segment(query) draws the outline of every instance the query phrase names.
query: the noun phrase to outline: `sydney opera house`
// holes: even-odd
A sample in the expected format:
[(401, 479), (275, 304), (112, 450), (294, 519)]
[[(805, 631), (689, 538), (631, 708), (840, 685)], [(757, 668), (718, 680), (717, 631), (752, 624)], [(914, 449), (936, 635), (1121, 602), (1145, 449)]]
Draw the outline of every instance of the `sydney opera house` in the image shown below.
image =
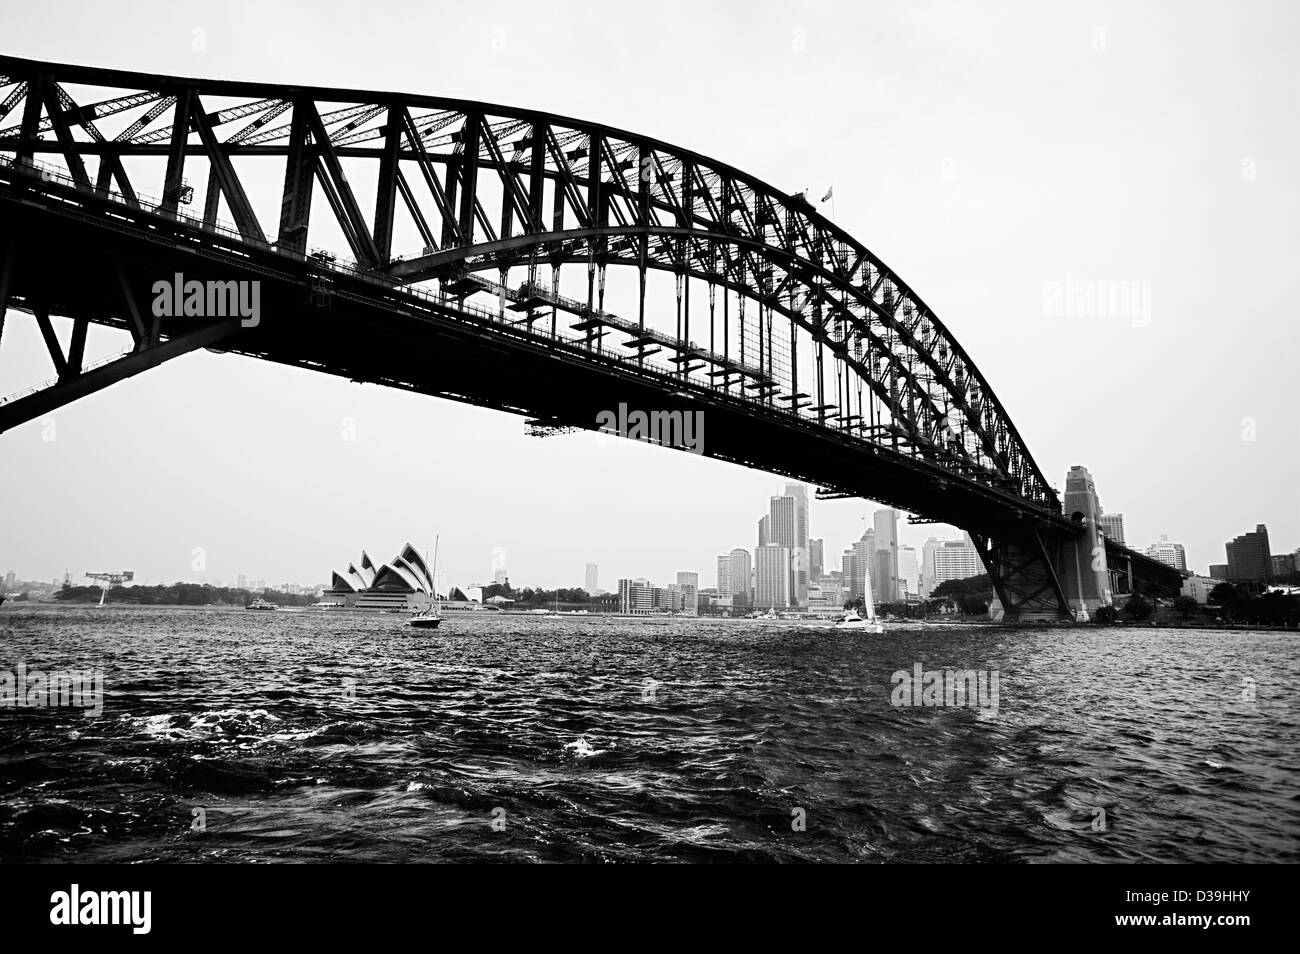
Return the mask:
[(436, 597), (432, 576), (422, 556), (408, 543), (394, 559), (376, 568), (366, 552), (362, 552), (360, 564), (349, 564), (345, 573), (333, 572), (331, 585), (321, 596), (321, 602), (358, 609), (419, 611), (428, 607)]

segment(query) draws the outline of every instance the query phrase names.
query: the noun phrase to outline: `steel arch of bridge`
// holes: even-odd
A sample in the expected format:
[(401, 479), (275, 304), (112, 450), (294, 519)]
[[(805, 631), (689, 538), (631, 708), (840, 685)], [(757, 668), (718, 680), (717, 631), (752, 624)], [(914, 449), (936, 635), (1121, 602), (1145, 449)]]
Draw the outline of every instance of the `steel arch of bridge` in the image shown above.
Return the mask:
[[(161, 208), (175, 211), (184, 192), (187, 157), (203, 157), (210, 167), (203, 219), (213, 222), (222, 199), (243, 239), (304, 252), (310, 245), (312, 188), (318, 181), (357, 264), (410, 282), (433, 278), (450, 282), (474, 272), (520, 266), (587, 265), (597, 308), (602, 282), (594, 274), (613, 264), (656, 270), (725, 287), (751, 303), (761, 324), (774, 314), (787, 321), (796, 353), (801, 343), (843, 364), (845, 374), (866, 385), (883, 410), (874, 426), (937, 462), (1009, 480), (1024, 499), (1049, 507), (1055, 496), (993, 392), (967, 354), (918, 295), (862, 244), (818, 214), (803, 196), (783, 193), (738, 169), (645, 136), (547, 113), (440, 98), (150, 76), (0, 57), (7, 94), (0, 103), (0, 121), (22, 109), (0, 132), (0, 149), (28, 159), (43, 153), (61, 157), (75, 179), (91, 187), (84, 159), (100, 158), (94, 187), (137, 196), (122, 159), (133, 156), (166, 155)], [(286, 157), (278, 232), (268, 236), (233, 164), (238, 156), (268, 154)], [(364, 215), (341, 164), (345, 158), (378, 159), (375, 215)], [(399, 197), (425, 243), (424, 254), (394, 261), (391, 244)], [(781, 369), (774, 346), (760, 356), (792, 395), (801, 394), (797, 358)], [(110, 139), (99, 132), (96, 120), (128, 113), (136, 118)], [(105, 97), (89, 103), (73, 100), (67, 86), (104, 87)], [(850, 432), (871, 428), (868, 414), (839, 423)], [(818, 412), (828, 412), (824, 379)]]
[[(903, 461), (927, 478), (928, 493), (949, 484), (977, 487), (1007, 503), (1006, 513), (1042, 528), (1062, 525), (1059, 500), (978, 367), (921, 298), (862, 243), (820, 215), (804, 195), (785, 193), (736, 168), (653, 138), (540, 111), (428, 96), (171, 77), (0, 57), (0, 184), (14, 192), (56, 198), (64, 207), (102, 200), (118, 210), (92, 214), (158, 238), (158, 218), (174, 221), (173, 243), (192, 228), (219, 238), (217, 250), (273, 265), (288, 258), (303, 264), (315, 291), (332, 287), (344, 276), (425, 294), (467, 316), (495, 310), (495, 320), (569, 344), (557, 325), (563, 314), (592, 359), (616, 358), (641, 370), (666, 367), (684, 390), (705, 388)], [(57, 305), (13, 291), (11, 249), (0, 263), (0, 292), (36, 315), (65, 391), (73, 397), (130, 373), (226, 337), (233, 351), (250, 335), (212, 326), (183, 333), (138, 314), (125, 272), (117, 271), (128, 318), (78, 317), (67, 355), (58, 345), (47, 317)], [(101, 321), (131, 330), (136, 345), (120, 366), (82, 370), (86, 321)], [(607, 275), (634, 276), (636, 293), (621, 298), (622, 313), (608, 307)], [(254, 187), (250, 163), (274, 163), (275, 198)], [(647, 305), (653, 275), (673, 283), (666, 309)], [(21, 398), (35, 412), (61, 403), (54, 390)], [(25, 417), (0, 403), (0, 430)], [(676, 308), (673, 331), (658, 329), (651, 320)], [(980, 548), (996, 580), (998, 561), (992, 542)], [(325, 233), (339, 245), (329, 255), (316, 250)], [(926, 515), (915, 500), (886, 501)], [(137, 188), (149, 174), (158, 199)]]

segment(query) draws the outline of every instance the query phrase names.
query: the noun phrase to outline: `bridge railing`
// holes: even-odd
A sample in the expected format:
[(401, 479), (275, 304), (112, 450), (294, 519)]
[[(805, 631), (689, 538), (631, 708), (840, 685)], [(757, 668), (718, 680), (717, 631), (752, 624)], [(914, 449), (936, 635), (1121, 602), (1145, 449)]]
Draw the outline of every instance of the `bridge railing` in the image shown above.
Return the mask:
[[(45, 380), (7, 395), (0, 397), (0, 405), (4, 405), (56, 385), (60, 380), (59, 376), (54, 376)], [(80, 373), (84, 374), (114, 362), (132, 353), (131, 348), (119, 353), (115, 353), (85, 365), (81, 368)]]

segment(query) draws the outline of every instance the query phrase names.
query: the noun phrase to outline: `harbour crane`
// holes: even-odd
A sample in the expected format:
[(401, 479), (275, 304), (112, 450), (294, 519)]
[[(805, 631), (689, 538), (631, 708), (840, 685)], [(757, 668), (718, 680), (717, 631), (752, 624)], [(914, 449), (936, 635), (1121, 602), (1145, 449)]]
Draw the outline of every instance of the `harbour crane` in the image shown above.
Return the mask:
[(112, 572), (96, 573), (88, 572), (83, 575), (88, 578), (99, 582), (102, 588), (99, 605), (103, 607), (108, 588), (120, 586), (125, 581), (133, 581), (134, 571), (122, 571), (120, 572)]

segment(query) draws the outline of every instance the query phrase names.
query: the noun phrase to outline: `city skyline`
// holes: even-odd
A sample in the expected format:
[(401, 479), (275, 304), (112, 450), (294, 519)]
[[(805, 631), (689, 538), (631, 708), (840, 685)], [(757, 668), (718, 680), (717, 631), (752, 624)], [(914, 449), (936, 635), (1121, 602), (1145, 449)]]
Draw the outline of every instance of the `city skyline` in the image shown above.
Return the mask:
[[(281, 589), (287, 585), (305, 590), (321, 587), (322, 582), (304, 583), (303, 578), (278, 580), (255, 573), (193, 571), (188, 575), (156, 578), (137, 571), (132, 586), (167, 585), (179, 582), (209, 583), (214, 586), (245, 588), (241, 580), (247, 580), (249, 589)], [(965, 531), (947, 524), (907, 524), (905, 512), (899, 511), (898, 551), (916, 550), (918, 580), (923, 582), (928, 561), (923, 556), (931, 539), (954, 542), (965, 537)], [(1186, 548), (1181, 541), (1170, 541), (1167, 534), (1160, 534), (1157, 539), (1142, 545), (1127, 544), (1132, 548), (1201, 577), (1211, 577), (1215, 566), (1228, 567), (1228, 563), (1211, 559), (1198, 564), (1186, 556)], [(484, 548), (488, 566), (476, 576), (472, 570), (462, 577), (450, 575), (460, 570), (439, 571), (440, 586), (465, 588), (501, 581), (497, 576), (510, 577), (508, 566), (503, 565), (505, 547), (495, 545)], [(684, 561), (664, 557), (675, 568), (649, 573), (636, 570), (636, 556), (629, 558), (630, 569), (609, 574), (614, 579), (671, 579), (686, 571), (708, 579), (718, 566), (719, 552), (688, 570), (683, 570)], [(518, 578), (510, 579), (511, 587), (549, 589), (582, 587), (594, 596), (587, 583), (602, 561), (583, 560), (581, 572), (573, 571), (571, 580), (562, 570), (556, 570), (543, 582)], [(66, 567), (53, 573), (31, 574), (14, 566), (1, 571), (0, 579), (7, 579), (11, 572), (19, 581), (42, 582), (48, 579), (59, 585), (67, 575), (74, 585), (89, 585), (84, 574)], [(872, 506), (869, 502), (836, 500), (816, 501), (810, 494), (805, 529), (806, 534), (811, 534), (813, 515), (821, 506), (841, 508), (846, 504), (853, 504), (860, 508)], [(1272, 542), (1270, 557), (1292, 554), (1300, 550), (1300, 546), (1283, 546)], [(838, 551), (828, 545), (825, 552), (830, 553), (851, 549), (858, 538), (851, 536), (852, 531), (840, 527), (840, 532), (849, 537)], [(1251, 538), (1268, 523), (1255, 524), (1255, 531), (1245, 532), (1220, 544), (1221, 553), (1238, 538)], [(874, 509), (858, 518), (861, 526), (871, 522), (877, 512), (889, 509), (876, 505)], [(809, 536), (809, 542), (822, 542), (828, 537), (834, 538), (836, 531), (820, 527), (822, 537), (815, 541)], [(839, 569), (839, 565), (825, 565), (823, 572)], [(1164, 559), (1176, 550), (1181, 559)], [(753, 559), (755, 546), (745, 546)], [(982, 563), (973, 575), (984, 574)], [(323, 580), (328, 577), (327, 573), (317, 575)], [(772, 500), (781, 495), (768, 495)], [(786, 482), (787, 488), (796, 484)], [(575, 582), (581, 576), (582, 583)]]

